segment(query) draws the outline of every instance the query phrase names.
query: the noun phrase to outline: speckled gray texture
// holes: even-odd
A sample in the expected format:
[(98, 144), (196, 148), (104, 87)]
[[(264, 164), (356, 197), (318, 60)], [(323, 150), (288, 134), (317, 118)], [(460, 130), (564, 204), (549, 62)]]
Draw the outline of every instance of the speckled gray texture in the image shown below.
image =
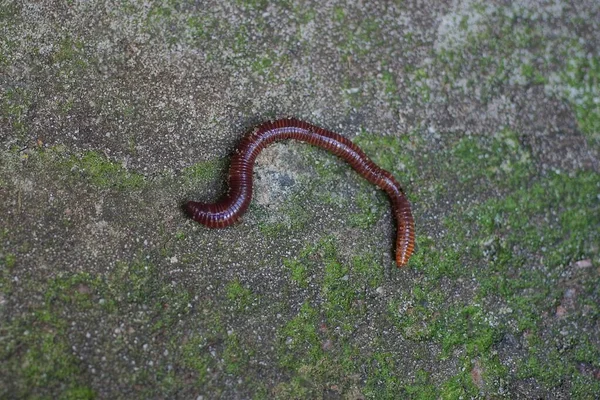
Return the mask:
[[(398, 157), (390, 164), (414, 201), (418, 236), (433, 239), (446, 238), (445, 217), (491, 198), (507, 195), (506, 190), (456, 192), (461, 175), (444, 182), (443, 161), (457, 142), (466, 137), (485, 144), (511, 130), (537, 175), (599, 173), (599, 132), (582, 132), (576, 107), (599, 99), (598, 82), (576, 86), (572, 65), (597, 58), (600, 47), (600, 3), (592, 0), (576, 2), (544, 1), (494, 2), (464, 1), (280, 1), (67, 1), (25, 2), (0, 1), (0, 258), (3, 262), (0, 283), (0, 354), (11, 367), (0, 373), (0, 397), (35, 396), (86, 398), (384, 398), (456, 394), (465, 348), (444, 353), (440, 339), (415, 330), (400, 331), (388, 314), (424, 307), (433, 316), (446, 311), (430, 299), (413, 303), (414, 290), (429, 279), (413, 269), (395, 270), (392, 258), (393, 223), (384, 196), (365, 184), (343, 163), (303, 144), (278, 144), (264, 151), (257, 161), (255, 201), (241, 223), (224, 230), (208, 230), (189, 221), (179, 207), (187, 199), (210, 201), (225, 193), (226, 159), (244, 133), (264, 120), (294, 115), (352, 138), (362, 135), (398, 138), (411, 158), (391, 155), (381, 140), (373, 158)], [(568, 398), (572, 382), (560, 386), (519, 374), (518, 362), (528, 358), (523, 339), (511, 332), (494, 340), (493, 354), (507, 370), (502, 379), (486, 380), (490, 365), (475, 359), (470, 367), (471, 385), (481, 398)], [(372, 288), (367, 277), (357, 285), (355, 300), (346, 306), (355, 313), (342, 322), (329, 307), (332, 294), (321, 270), (308, 270), (305, 287), (290, 279), (290, 259), (339, 269), (339, 286), (356, 277), (355, 257), (371, 257), (380, 279)], [(582, 294), (584, 284), (572, 277), (585, 272), (598, 279), (598, 247), (585, 242), (579, 255), (590, 267), (565, 266), (565, 295), (557, 300), (561, 313), (583, 312), (585, 318), (558, 339), (545, 330), (542, 339), (567, 352), (579, 330), (598, 333), (597, 311), (587, 312), (583, 303), (569, 303), (568, 289)], [(302, 303), (317, 309), (315, 329), (325, 352), (340, 364), (357, 362), (348, 370), (317, 374), (324, 362), (312, 363), (287, 327), (303, 315)], [(452, 302), (467, 304), (475, 297), (478, 279), (442, 277), (436, 287)], [(600, 366), (582, 359), (578, 372), (597, 382)], [(37, 361), (41, 365), (32, 376), (60, 377), (28, 388), (27, 373)], [(503, 306), (486, 297), (488, 320), (503, 319)], [(367, 229), (348, 219), (359, 212), (376, 215)], [(468, 271), (490, 261), (465, 258), (454, 267)], [(287, 346), (296, 349), (298, 371), (280, 353)], [(410, 392), (408, 384), (434, 387), (434, 392)], [(336, 264), (329, 261), (327, 241), (335, 242)], [(204, 162), (209, 173), (198, 177), (189, 172)], [(421, 247), (419, 253), (436, 252), (436, 246)], [(451, 237), (447, 249), (462, 249)], [(374, 205), (360, 209), (359, 197)], [(314, 386), (307, 377), (323, 376)], [(198, 360), (188, 354), (201, 348)], [(63, 374), (44, 372), (44, 365)]]

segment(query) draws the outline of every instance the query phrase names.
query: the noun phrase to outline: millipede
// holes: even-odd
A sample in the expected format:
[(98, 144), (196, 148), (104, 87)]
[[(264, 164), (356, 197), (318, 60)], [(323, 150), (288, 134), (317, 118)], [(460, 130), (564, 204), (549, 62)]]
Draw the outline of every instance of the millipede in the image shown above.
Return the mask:
[(358, 146), (348, 139), (336, 133), (294, 118), (287, 118), (263, 123), (254, 129), (242, 139), (231, 160), (228, 178), (229, 189), (226, 195), (217, 203), (205, 203), (190, 201), (184, 205), (184, 209), (192, 219), (210, 228), (223, 228), (235, 223), (247, 209), (251, 201), (253, 186), (253, 167), (258, 154), (272, 142), (290, 139), (308, 143), (327, 150), (343, 159), (364, 178), (386, 192), (390, 199), (392, 211), (397, 224), (396, 251), (396, 263), (399, 268), (406, 265), (414, 250), (415, 235), (413, 218), (410, 204), (403, 190), (391, 173), (377, 166)]

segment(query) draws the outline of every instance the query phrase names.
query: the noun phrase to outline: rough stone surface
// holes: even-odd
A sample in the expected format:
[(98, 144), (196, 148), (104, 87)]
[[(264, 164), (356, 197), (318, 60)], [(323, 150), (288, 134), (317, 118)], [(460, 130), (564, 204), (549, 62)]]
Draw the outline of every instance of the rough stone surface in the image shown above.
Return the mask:
[[(26, 2), (0, 1), (0, 364), (0, 398), (128, 398), (592, 398), (600, 389), (599, 254), (600, 194), (600, 3), (596, 1), (359, 1), (65, 1)], [(399, 271), (393, 266), (393, 224), (385, 196), (363, 181), (342, 162), (324, 151), (293, 143), (275, 144), (260, 155), (255, 170), (255, 199), (240, 223), (223, 230), (207, 230), (186, 218), (180, 207), (188, 198), (211, 202), (226, 192), (227, 160), (242, 135), (260, 122), (287, 116), (307, 120), (352, 138), (402, 182), (414, 206), (419, 247), (411, 265)]]

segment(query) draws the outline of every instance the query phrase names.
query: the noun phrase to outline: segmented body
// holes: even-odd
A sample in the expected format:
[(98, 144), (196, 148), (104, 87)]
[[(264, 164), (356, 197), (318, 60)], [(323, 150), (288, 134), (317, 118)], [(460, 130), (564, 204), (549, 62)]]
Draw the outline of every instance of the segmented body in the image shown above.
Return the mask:
[(406, 265), (414, 250), (414, 221), (409, 203), (402, 189), (391, 173), (380, 168), (368, 158), (360, 148), (348, 139), (338, 134), (297, 119), (290, 118), (267, 122), (256, 128), (243, 139), (232, 158), (229, 173), (229, 190), (226, 196), (217, 203), (202, 203), (191, 201), (185, 205), (185, 209), (192, 219), (211, 228), (222, 228), (233, 224), (247, 209), (251, 201), (253, 182), (253, 169), (256, 158), (262, 149), (275, 141), (293, 139), (323, 148), (344, 159), (362, 176), (386, 192), (390, 199), (393, 213), (397, 223), (396, 254), (396, 261), (398, 268)]

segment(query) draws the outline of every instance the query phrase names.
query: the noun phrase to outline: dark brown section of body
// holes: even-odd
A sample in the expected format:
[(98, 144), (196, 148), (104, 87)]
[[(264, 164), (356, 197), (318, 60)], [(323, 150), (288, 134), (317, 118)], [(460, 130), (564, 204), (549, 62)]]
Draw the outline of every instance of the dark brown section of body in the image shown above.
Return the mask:
[(211, 228), (219, 228), (231, 225), (246, 211), (251, 201), (253, 181), (253, 168), (255, 160), (262, 149), (275, 141), (290, 139), (302, 141), (323, 148), (344, 159), (362, 176), (386, 192), (390, 198), (393, 213), (397, 222), (396, 261), (398, 267), (405, 266), (414, 250), (414, 221), (409, 203), (402, 189), (391, 173), (376, 166), (358, 146), (343, 136), (300, 120), (291, 118), (267, 122), (256, 128), (243, 139), (232, 158), (229, 174), (229, 190), (227, 195), (217, 203), (207, 204), (190, 201), (185, 206), (185, 210), (194, 220)]

